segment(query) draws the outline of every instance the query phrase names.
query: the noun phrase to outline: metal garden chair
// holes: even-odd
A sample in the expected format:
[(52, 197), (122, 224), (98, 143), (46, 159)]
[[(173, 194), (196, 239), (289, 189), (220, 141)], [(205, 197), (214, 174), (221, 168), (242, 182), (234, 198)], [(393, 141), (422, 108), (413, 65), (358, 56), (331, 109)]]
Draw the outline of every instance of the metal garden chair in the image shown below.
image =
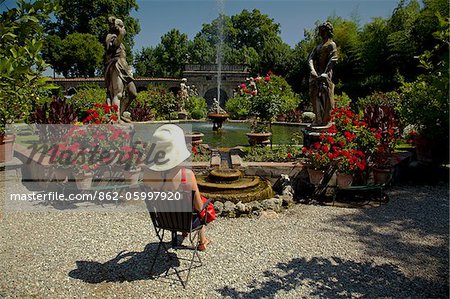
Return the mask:
[[(206, 222), (194, 221), (198, 215), (193, 212), (192, 201), (195, 192), (180, 192), (183, 194), (181, 200), (146, 200), (147, 209), (149, 213), (157, 236), (160, 241), (151, 266), (150, 272), (152, 272), (160, 251), (162, 247), (171, 263), (175, 258), (169, 253), (170, 246), (174, 250), (183, 249), (192, 250), (192, 256), (189, 260), (189, 264), (188, 269), (180, 270), (175, 267), (171, 266), (166, 270), (166, 277), (171, 267), (174, 269), (177, 276), (184, 288), (185, 288), (188, 282), (189, 277), (192, 267), (196, 268), (202, 266), (202, 262), (198, 253), (199, 239), (199, 232)], [(178, 244), (177, 236), (177, 232), (188, 233), (190, 246), (182, 246)], [(164, 242), (164, 236), (166, 231), (170, 232), (172, 237), (171, 246)], [(185, 280), (181, 277), (180, 272), (188, 271)], [(203, 206), (202, 210), (206, 209), (211, 200), (210, 198)], [(150, 191), (143, 187), (145, 191)]]

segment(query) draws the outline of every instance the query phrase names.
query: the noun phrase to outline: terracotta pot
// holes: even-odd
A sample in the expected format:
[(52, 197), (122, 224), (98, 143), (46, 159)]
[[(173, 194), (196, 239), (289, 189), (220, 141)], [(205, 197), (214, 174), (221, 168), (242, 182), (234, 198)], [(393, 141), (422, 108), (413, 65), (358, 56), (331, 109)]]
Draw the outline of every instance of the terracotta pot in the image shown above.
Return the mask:
[(322, 182), (325, 172), (324, 170), (318, 170), (311, 168), (307, 168), (308, 172), (310, 181), (310, 183), (314, 185), (318, 185)]
[(94, 173), (90, 172), (92, 173), (74, 173), (74, 177), (76, 182), (77, 188), (80, 190), (87, 190), (91, 188), (93, 179)]
[(190, 133), (186, 133), (185, 136), (186, 143), (189, 143), (194, 146), (202, 143), (203, 142), (202, 138), (204, 135), (203, 133), (197, 132), (194, 132)]
[(12, 160), (14, 151), (14, 149), (15, 135), (3, 135), (5, 136), (0, 136), (0, 163), (8, 162), (8, 161)]
[(55, 168), (54, 169), (54, 174), (55, 180), (60, 181), (65, 181), (68, 177), (70, 175), (71, 171), (69, 168), (63, 168), (57, 167)]
[(130, 185), (136, 185), (138, 184), (141, 172), (141, 168), (138, 168), (138, 169), (126, 171), (124, 171), (124, 178), (126, 183)]
[(344, 189), (348, 188), (352, 185), (353, 179), (353, 175), (349, 174), (341, 173), (337, 172), (336, 175), (336, 183), (338, 187), (339, 188)]
[(372, 169), (373, 173), (374, 183), (377, 184), (385, 184), (389, 182), (391, 178), (392, 170), (393, 169), (387, 168), (374, 168)]
[(250, 145), (265, 145), (270, 144), (270, 138), (272, 134), (272, 133), (268, 132), (270, 133), (246, 133)]

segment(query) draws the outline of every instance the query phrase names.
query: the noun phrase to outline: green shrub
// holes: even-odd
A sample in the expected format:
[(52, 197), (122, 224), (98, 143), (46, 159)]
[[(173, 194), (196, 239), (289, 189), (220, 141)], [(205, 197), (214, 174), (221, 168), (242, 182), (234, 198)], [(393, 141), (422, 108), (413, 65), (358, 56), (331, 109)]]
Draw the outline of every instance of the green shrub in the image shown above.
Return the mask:
[(345, 108), (350, 105), (351, 101), (352, 101), (348, 95), (344, 92), (341, 94), (335, 95), (335, 104), (336, 108)]
[(104, 88), (96, 87), (87, 87), (76, 90), (78, 92), (71, 98), (68, 101), (72, 106), (74, 108), (74, 112), (78, 115), (80, 121), (87, 116), (86, 111), (94, 106), (95, 103), (106, 103), (106, 91)]
[(205, 118), (205, 114), (206, 115), (204, 111), (202, 110), (195, 110), (190, 113), (190, 117), (197, 120)]
[(191, 118), (196, 119), (201, 119), (206, 117), (207, 111), (207, 104), (205, 99), (200, 97), (192, 96), (191, 96), (185, 104), (185, 108)]
[(249, 98), (245, 96), (236, 96), (236, 97), (228, 99), (225, 105), (225, 110), (229, 113), (231, 118), (234, 119), (245, 119), (248, 117), (250, 108), (250, 98)]
[(381, 92), (375, 92), (363, 98), (359, 98), (358, 100), (358, 104), (359, 108), (363, 109), (367, 107), (375, 105), (378, 106), (387, 106), (392, 107), (396, 109), (398, 109), (400, 99), (400, 95), (397, 92), (393, 91), (394, 92), (389, 92), (385, 93)]
[(135, 100), (130, 103), (130, 110), (145, 108), (146, 110), (150, 110), (154, 113), (157, 120), (162, 120), (178, 118), (177, 116), (174, 117), (174, 112), (176, 112), (178, 103), (177, 99), (173, 93), (166, 88), (168, 87), (161, 85), (152, 85), (151, 83), (146, 91), (139, 92)]
[(449, 22), (448, 18), (438, 16), (441, 28), (432, 35), (440, 41), (431, 51), (426, 51), (418, 57), (420, 62), (420, 66), (427, 72), (421, 75), (413, 82), (406, 82), (402, 80), (402, 86), (400, 87), (401, 97), (400, 114), (404, 123), (416, 126), (418, 130), (418, 134), (432, 140), (439, 140), (448, 146), (449, 134), (449, 63), (448, 40), (450, 35)]

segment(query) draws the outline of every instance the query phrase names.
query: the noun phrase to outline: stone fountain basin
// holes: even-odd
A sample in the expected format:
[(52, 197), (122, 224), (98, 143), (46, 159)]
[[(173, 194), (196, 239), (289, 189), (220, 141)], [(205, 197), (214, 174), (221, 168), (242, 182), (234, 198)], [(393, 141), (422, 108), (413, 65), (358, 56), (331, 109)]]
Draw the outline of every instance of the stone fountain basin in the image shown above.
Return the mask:
[(258, 185), (261, 181), (259, 177), (243, 177), (236, 181), (228, 181), (214, 182), (208, 181), (208, 177), (199, 177), (197, 181), (199, 187), (203, 190), (212, 190), (216, 189), (221, 190), (229, 190), (227, 189), (236, 190), (245, 189), (254, 187)]
[(199, 186), (201, 194), (207, 198), (213, 198), (214, 200), (223, 202), (230, 201), (234, 203), (242, 202), (243, 203), (248, 203), (254, 201), (258, 201), (270, 198), (272, 198), (274, 194), (271, 185), (270, 181), (266, 181), (260, 180), (258, 185), (249, 188), (243, 189), (219, 189), (207, 190)]
[(220, 201), (231, 201), (235, 203), (240, 201), (244, 203), (259, 200), (267, 199), (272, 197), (273, 193), (270, 182), (263, 180), (257, 176), (242, 176), (241, 170), (224, 168), (216, 168), (211, 170), (208, 176), (197, 176), (197, 182), (202, 195), (208, 198), (213, 198)]

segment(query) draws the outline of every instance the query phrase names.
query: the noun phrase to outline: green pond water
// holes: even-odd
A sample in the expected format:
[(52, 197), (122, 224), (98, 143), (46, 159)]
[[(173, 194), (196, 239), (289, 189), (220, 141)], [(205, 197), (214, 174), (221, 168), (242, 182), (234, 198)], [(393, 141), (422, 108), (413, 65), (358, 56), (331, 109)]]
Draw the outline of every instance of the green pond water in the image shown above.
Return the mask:
[[(241, 145), (244, 146), (248, 145), (248, 141), (246, 133), (250, 132), (250, 124), (237, 122), (225, 122), (223, 125), (222, 130), (216, 132), (212, 130), (212, 122), (174, 122), (174, 124), (178, 125), (186, 132), (200, 132), (204, 134), (203, 143), (215, 148), (222, 147), (232, 147)], [(302, 136), (301, 131), (302, 127), (297, 125), (286, 125), (274, 124), (272, 127), (272, 140), (273, 144), (294, 144), (292, 138), (294, 137), (294, 133), (298, 133), (298, 135)], [(135, 137), (144, 140), (150, 140), (155, 129), (163, 124), (152, 123), (150, 124), (135, 124)], [(296, 142), (302, 144), (302, 140)]]
[[(238, 145), (248, 145), (248, 141), (246, 133), (250, 132), (250, 124), (246, 123), (225, 122), (223, 125), (222, 130), (217, 132), (212, 131), (212, 123), (208, 122), (194, 122), (190, 124), (193, 132), (199, 132), (204, 133), (203, 142), (213, 147), (232, 147)], [(276, 124), (272, 126), (272, 134), (273, 132), (272, 140), (273, 144), (293, 144), (292, 138), (294, 133), (297, 133), (301, 135), (301, 126), (280, 125)]]

